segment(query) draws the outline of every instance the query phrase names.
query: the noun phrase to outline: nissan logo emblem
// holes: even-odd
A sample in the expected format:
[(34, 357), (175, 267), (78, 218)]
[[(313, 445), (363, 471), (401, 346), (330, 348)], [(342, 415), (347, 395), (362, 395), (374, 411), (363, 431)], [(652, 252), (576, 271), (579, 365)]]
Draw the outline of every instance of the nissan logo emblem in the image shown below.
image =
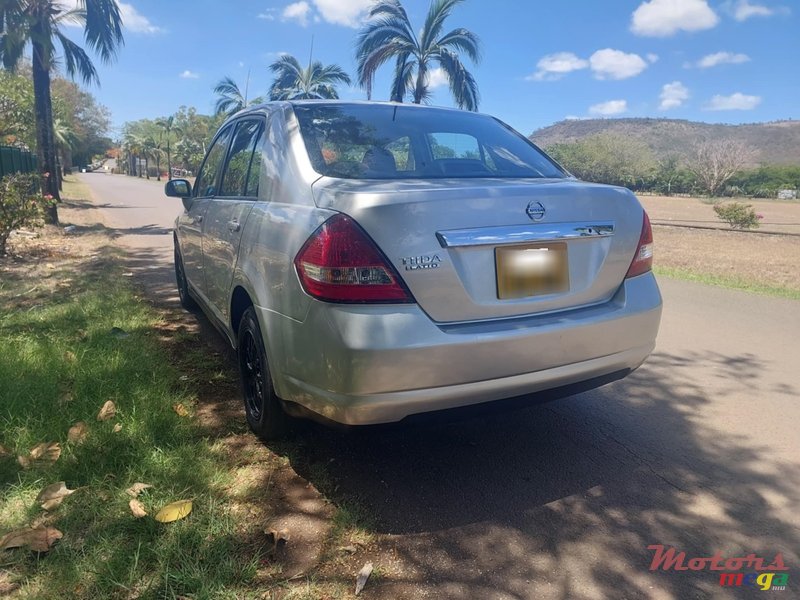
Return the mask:
[(527, 207), (526, 212), (530, 219), (534, 221), (539, 221), (543, 219), (546, 212), (545, 207), (541, 203), (536, 201), (531, 201)]

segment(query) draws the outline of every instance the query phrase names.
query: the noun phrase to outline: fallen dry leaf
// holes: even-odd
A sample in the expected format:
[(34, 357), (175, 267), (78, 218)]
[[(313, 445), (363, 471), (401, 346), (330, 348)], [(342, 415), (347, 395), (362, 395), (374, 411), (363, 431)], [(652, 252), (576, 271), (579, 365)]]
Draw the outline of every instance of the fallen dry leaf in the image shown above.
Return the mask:
[(79, 444), (83, 442), (88, 434), (88, 425), (83, 421), (77, 423), (70, 428), (68, 432), (68, 442)]
[(74, 399), (74, 397), (72, 393), (68, 392), (65, 392), (59, 396), (58, 404), (62, 406), (69, 403), (71, 403)]
[(59, 443), (55, 442), (43, 443), (38, 444), (32, 448), (28, 456), (18, 456), (18, 461), (21, 466), (26, 469), (38, 464), (46, 465), (51, 464), (58, 460), (61, 454), (61, 448)]
[(41, 490), (37, 496), (36, 503), (41, 505), (42, 509), (49, 511), (59, 506), (62, 500), (76, 491), (68, 489), (64, 481), (49, 485)]
[(0, 538), (0, 551), (24, 547), (37, 552), (47, 552), (57, 540), (61, 539), (63, 535), (59, 530), (49, 527), (39, 527), (35, 528), (26, 528), (10, 532), (6, 535)]
[(358, 596), (365, 586), (373, 570), (373, 565), (370, 561), (370, 563), (366, 563), (359, 573), (358, 573), (355, 590), (355, 595)]
[(189, 416), (189, 412), (187, 408), (181, 403), (176, 403), (178, 404), (173, 405), (173, 409), (176, 414), (181, 417), (185, 417)]
[(66, 351), (64, 354), (64, 359), (66, 362), (73, 363), (77, 362), (77, 358), (75, 354), (71, 351)]
[(135, 482), (132, 486), (125, 490), (127, 494), (135, 498), (139, 496), (141, 492), (145, 490), (154, 487), (150, 484), (143, 483), (139, 482)]
[(115, 417), (116, 413), (116, 407), (113, 401), (107, 400), (104, 404), (97, 416), (97, 421), (107, 421)]
[(143, 505), (140, 501), (136, 499), (129, 500), (129, 505), (131, 512), (135, 518), (141, 518), (147, 516), (147, 513)]
[(156, 521), (163, 523), (167, 523), (182, 519), (189, 515), (193, 508), (191, 500), (181, 500), (169, 504), (165, 506), (159, 511), (155, 517)]
[(4, 446), (0, 444), (0, 457), (5, 457), (10, 456), (12, 455), (11, 451)]
[(119, 433), (122, 429), (122, 425), (118, 423), (116, 423), (113, 428), (113, 433)]
[(7, 571), (0, 571), (0, 597), (9, 595), (21, 587), (18, 583), (10, 581), (10, 573)]

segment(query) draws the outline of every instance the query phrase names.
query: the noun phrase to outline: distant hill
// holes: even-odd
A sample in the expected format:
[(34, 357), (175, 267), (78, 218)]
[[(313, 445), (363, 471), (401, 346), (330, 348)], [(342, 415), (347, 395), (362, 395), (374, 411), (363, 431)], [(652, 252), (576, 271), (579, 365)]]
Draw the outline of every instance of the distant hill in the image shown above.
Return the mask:
[(687, 155), (696, 143), (705, 140), (737, 139), (756, 149), (752, 167), (762, 164), (785, 165), (800, 165), (800, 121), (783, 121), (738, 125), (711, 124), (684, 120), (645, 118), (626, 119), (602, 119), (568, 120), (535, 131), (529, 138), (542, 148), (556, 143), (571, 142), (599, 133), (608, 133), (624, 137), (640, 139), (647, 144), (658, 158), (670, 154)]

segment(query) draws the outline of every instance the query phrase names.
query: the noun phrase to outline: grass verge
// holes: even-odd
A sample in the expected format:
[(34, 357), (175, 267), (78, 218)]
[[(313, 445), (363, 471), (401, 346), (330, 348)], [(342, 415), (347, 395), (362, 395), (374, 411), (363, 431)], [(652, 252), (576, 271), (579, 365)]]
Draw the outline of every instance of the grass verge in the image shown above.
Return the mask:
[[(63, 539), (44, 555), (22, 549), (0, 552), (0, 570), (9, 581), (23, 584), (17, 598), (172, 598), (183, 594), (195, 599), (247, 597), (248, 582), (255, 576), (261, 555), (240, 539), (226, 492), (234, 473), (190, 418), (180, 416), (172, 407), (178, 404), (191, 408), (195, 399), (154, 333), (161, 317), (131, 291), (121, 274), (120, 262), (104, 253), (74, 265), (46, 264), (38, 275), (5, 270), (0, 286), (0, 445), (0, 535), (20, 527), (46, 525), (63, 531)], [(41, 442), (59, 442), (63, 451), (56, 462), (24, 469), (16, 459)], [(194, 511), (187, 519), (164, 525), (151, 518), (165, 503), (186, 498), (194, 499)], [(43, 511), (34, 500), (41, 488), (60, 481), (76, 491), (52, 511)], [(153, 485), (139, 497), (150, 516), (134, 519), (125, 490), (137, 481)], [(68, 441), (68, 430), (79, 421), (89, 425), (84, 441)], [(96, 416), (107, 399), (116, 403), (116, 418), (100, 422)]]
[(800, 300), (800, 290), (784, 287), (768, 285), (747, 280), (742, 278), (696, 272), (691, 270), (671, 267), (655, 266), (654, 271), (656, 275), (697, 282), (720, 287), (739, 290), (771, 296), (796, 300)]

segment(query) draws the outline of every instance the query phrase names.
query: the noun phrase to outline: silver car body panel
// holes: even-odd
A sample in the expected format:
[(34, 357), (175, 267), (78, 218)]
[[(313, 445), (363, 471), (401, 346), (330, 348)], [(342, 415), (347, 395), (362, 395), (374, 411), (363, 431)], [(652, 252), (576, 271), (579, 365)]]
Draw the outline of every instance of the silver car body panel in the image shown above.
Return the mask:
[[(643, 210), (629, 190), (584, 183), (571, 178), (555, 180), (346, 180), (320, 176), (311, 165), (291, 103), (272, 103), (232, 117), (266, 114), (267, 128), (263, 143), (259, 198), (250, 202), (246, 218), (242, 217), (238, 251), (229, 274), (220, 269), (187, 273), (192, 293), (234, 345), (238, 323), (232, 322), (233, 303), (244, 294), (255, 307), (264, 336), (275, 388), (280, 397), (333, 420), (350, 424), (390, 423), (416, 413), (476, 403), (552, 388), (639, 366), (652, 350), (660, 322), (661, 297), (652, 273), (625, 280), (641, 231)], [(293, 263), (302, 246), (322, 223), (339, 212), (353, 217), (387, 256), (414, 296), (415, 305), (346, 305), (321, 302), (304, 293)], [(570, 292), (515, 300), (497, 300), (494, 253), (497, 246), (553, 242), (568, 244)], [(192, 221), (191, 210), (176, 219), (177, 243), (197, 261), (197, 237), (205, 224)], [(437, 268), (406, 270), (412, 260), (437, 256)], [(547, 210), (542, 220), (533, 221), (527, 207), (538, 202)], [(203, 247), (223, 249), (224, 240), (206, 239)]]

